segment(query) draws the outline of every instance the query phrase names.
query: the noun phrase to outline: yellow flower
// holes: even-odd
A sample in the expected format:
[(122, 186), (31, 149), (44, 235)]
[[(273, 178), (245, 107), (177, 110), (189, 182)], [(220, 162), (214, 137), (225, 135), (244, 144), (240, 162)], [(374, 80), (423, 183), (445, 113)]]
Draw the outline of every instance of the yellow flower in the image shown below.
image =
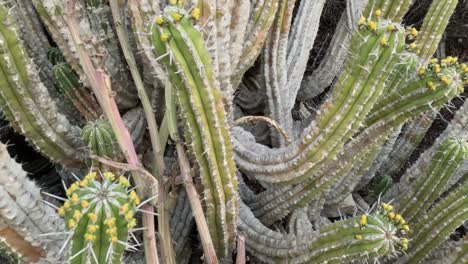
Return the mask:
[(161, 34), (160, 38), (162, 42), (165, 42), (169, 40), (169, 36), (166, 34)]
[(111, 172), (105, 172), (104, 171), (103, 176), (106, 180), (113, 181), (115, 179), (115, 175)]
[(358, 21), (358, 25), (361, 26), (365, 24), (366, 22), (366, 18), (363, 16), (362, 15)]
[(70, 208), (71, 205), (70, 200), (66, 200), (64, 203), (63, 208), (66, 209)]
[(96, 222), (97, 220), (97, 215), (94, 213), (88, 213), (88, 216), (91, 221)]
[(418, 71), (418, 75), (424, 75), (426, 71), (426, 69), (424, 68), (420, 68)]
[(129, 212), (125, 215), (125, 219), (128, 221), (131, 221), (129, 220), (133, 219), (134, 215), (134, 213), (135, 212), (131, 211)]
[(382, 38), (380, 41), (380, 45), (383, 46), (387, 46), (388, 44), (388, 42), (386, 38)]
[(68, 222), (68, 226), (69, 228), (73, 228), (76, 227), (76, 222), (72, 219), (71, 218)]
[(96, 238), (96, 236), (88, 233), (87, 232), (84, 236), (85, 240), (91, 242), (95, 240)]
[(370, 30), (375, 31), (377, 28), (377, 26), (375, 22), (373, 21), (369, 21), (367, 24), (367, 25)]
[(382, 11), (379, 9), (378, 8), (375, 12), (375, 15), (376, 17), (380, 17), (382, 15)]
[(445, 85), (449, 85), (451, 83), (451, 79), (450, 81), (447, 76), (443, 75), (445, 76), (440, 77), (440, 79)]
[(109, 238), (109, 241), (112, 243), (116, 243), (118, 240), (119, 239), (115, 236), (113, 236)]
[(77, 183), (76, 182), (71, 185), (70, 186), (67, 190), (66, 193), (67, 196), (70, 196), (78, 187)]
[(439, 64), (435, 64), (434, 66), (434, 70), (436, 73), (440, 73), (441, 71), (441, 66)]
[(140, 202), (140, 200), (138, 196), (134, 190), (130, 192), (129, 196), (130, 200), (134, 202), (134, 204), (138, 205)]
[(122, 209), (120, 209), (123, 214), (127, 213), (129, 211), (130, 205), (131, 204), (127, 203), (125, 204), (120, 208)]
[(107, 219), (104, 221), (104, 225), (105, 224), (110, 227), (115, 226), (116, 220), (114, 217), (112, 217)]
[(83, 208), (87, 208), (89, 206), (89, 202), (85, 200), (81, 201), (81, 207)]
[(97, 174), (95, 173), (97, 172), (91, 172), (87, 174), (84, 178), (84, 179), (89, 180), (91, 180), (95, 178)]
[(395, 217), (395, 213), (393, 212), (389, 212), (388, 215), (389, 219), (393, 220)]
[(65, 210), (63, 206), (58, 209), (58, 214), (63, 217), (65, 214)]
[(81, 187), (87, 187), (88, 185), (88, 181), (89, 180), (85, 179), (81, 181), (80, 184)]
[(395, 27), (393, 24), (391, 24), (386, 28), (390, 31), (395, 31), (396, 28)]
[(136, 219), (134, 218), (130, 220), (127, 225), (127, 228), (131, 228), (135, 227), (137, 223), (136, 224)]
[(130, 185), (130, 183), (126, 177), (122, 176), (120, 176), (119, 179), (119, 183), (125, 187), (129, 187)]
[(406, 224), (402, 226), (402, 229), (406, 231), (409, 231), (410, 230), (409, 225)]
[(87, 228), (88, 232), (90, 233), (94, 233), (96, 232), (98, 228), (97, 225), (89, 225)]
[(82, 215), (80, 211), (78, 210), (74, 210), (73, 215), (73, 217), (76, 221), (80, 221), (78, 220), (80, 219)]
[(361, 215), (360, 221), (360, 225), (366, 225), (367, 223), (367, 216), (368, 215), (365, 214)]
[(411, 36), (412, 34), (415, 38), (418, 34), (418, 33), (417, 29), (413, 28), (411, 28)]
[(117, 228), (113, 227), (113, 228), (108, 229), (107, 228), (106, 233), (112, 236), (116, 235), (117, 233)]
[(396, 222), (397, 220), (397, 222), (401, 221), (402, 217), (400, 214), (396, 214), (394, 218)]
[(155, 21), (158, 25), (162, 25), (164, 22), (164, 20), (162, 16), (158, 16)]
[(78, 202), (79, 198), (77, 194), (75, 193), (73, 193), (70, 199), (72, 203), (74, 203)]
[(358, 240), (362, 240), (363, 238), (363, 236), (361, 235), (355, 235), (355, 238)]
[(417, 48), (415, 47), (417, 47), (415, 43), (412, 43), (409, 45), (410, 49), (414, 49), (413, 50)]
[(199, 8), (194, 8), (191, 14), (191, 15), (195, 20), (199, 20), (201, 12)]
[(181, 20), (182, 19), (182, 15), (178, 13), (173, 13), (172, 16), (175, 22), (177, 22)]

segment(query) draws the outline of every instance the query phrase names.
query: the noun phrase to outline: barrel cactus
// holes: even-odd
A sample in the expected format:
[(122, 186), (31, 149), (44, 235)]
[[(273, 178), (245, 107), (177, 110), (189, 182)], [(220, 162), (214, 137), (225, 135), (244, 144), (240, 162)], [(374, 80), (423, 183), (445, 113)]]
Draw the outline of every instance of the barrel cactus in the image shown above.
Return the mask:
[[(464, 40), (455, 28), (463, 23), (464, 3), (457, 0), (280, 0), (221, 0), (211, 1), (155, 0), (0, 0), (0, 106), (1, 110), (0, 149), (0, 262), (15, 263), (248, 263), (441, 263), (466, 263), (466, 223), (468, 219), (467, 182), (468, 140), (468, 107), (465, 88), (468, 83), (467, 53), (462, 41), (448, 41), (454, 37)], [(7, 144), (6, 128), (20, 133), (37, 152), (49, 159), (48, 167), (24, 166), (23, 154), (14, 159), (20, 147)]]

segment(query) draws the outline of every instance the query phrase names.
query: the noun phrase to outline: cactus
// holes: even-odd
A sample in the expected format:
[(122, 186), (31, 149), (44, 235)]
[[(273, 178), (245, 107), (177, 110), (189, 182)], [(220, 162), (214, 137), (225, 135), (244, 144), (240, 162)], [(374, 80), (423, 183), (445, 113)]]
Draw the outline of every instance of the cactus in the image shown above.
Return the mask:
[[(207, 264), (245, 262), (248, 257), (252, 263), (414, 263), (466, 263), (466, 245), (457, 242), (467, 215), (467, 108), (465, 87), (468, 83), (466, 53), (446, 49), (441, 40), (447, 27), (456, 27), (452, 14), (464, 12), (457, 0), (360, 0), (356, 1), (308, 0), (222, 0), (210, 1), (156, 0), (0, 0), (0, 108), (8, 121), (2, 122), (25, 136), (26, 140), (51, 161), (49, 167), (60, 172), (27, 174), (7, 154), (6, 146), (0, 145), (0, 254), (16, 257), (13, 261), (48, 263), (190, 263), (202, 258)], [(63, 176), (63, 187), (55, 183), (50, 194), (42, 191), (26, 177), (34, 178), (39, 186), (60, 181), (55, 174)], [(10, 145), (11, 153), (21, 153), (20, 146)], [(9, 140), (2, 127), (0, 140)], [(415, 9), (428, 11), (414, 17)], [(136, 212), (142, 212), (138, 228)]]
[[(53, 75), (58, 85), (59, 89), (74, 105), (81, 113), (85, 117), (90, 120), (94, 120), (98, 118), (99, 114), (99, 109), (96, 102), (94, 98), (89, 95), (87, 91), (83, 89), (78, 77), (73, 71), (69, 65), (65, 63), (58, 63), (52, 67)], [(56, 58), (55, 60), (60, 60)]]
[(176, 63), (172, 64), (168, 56), (162, 59), (172, 81), (176, 86), (180, 106), (187, 115), (183, 117), (187, 131), (186, 138), (192, 145), (192, 152), (200, 167), (205, 188), (204, 192), (208, 207), (207, 215), (214, 241), (218, 243), (217, 248), (219, 256), (227, 256), (229, 247), (232, 247), (235, 236), (237, 212), (236, 182), (234, 173), (235, 167), (232, 156), (229, 135), (225, 127), (225, 115), (221, 101), (220, 92), (213, 85), (213, 73), (210, 66), (211, 62), (208, 52), (203, 45), (202, 36), (193, 26), (190, 15), (183, 10), (173, 7), (167, 7), (164, 11), (164, 15), (156, 19), (152, 26), (152, 37), (156, 52), (161, 56), (169, 53), (173, 56)]
[(68, 199), (64, 203), (58, 210), (59, 215), (64, 217), (66, 229), (69, 233), (69, 246), (68, 258), (71, 263), (121, 263), (122, 255), (126, 248), (129, 230), (136, 226), (136, 206), (140, 203), (140, 199), (134, 190), (129, 191), (130, 183), (125, 176), (120, 176), (118, 180), (113, 173), (107, 172), (102, 173), (99, 177), (95, 171), (86, 175), (83, 180), (73, 183), (67, 190)]

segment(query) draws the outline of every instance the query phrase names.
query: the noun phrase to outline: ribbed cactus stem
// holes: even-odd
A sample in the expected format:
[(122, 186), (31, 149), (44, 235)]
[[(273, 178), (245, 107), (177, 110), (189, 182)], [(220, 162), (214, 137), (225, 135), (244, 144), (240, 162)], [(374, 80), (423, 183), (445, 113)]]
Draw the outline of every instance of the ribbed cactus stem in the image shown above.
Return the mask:
[(421, 63), (420, 66), (425, 66), (429, 61), (435, 52), (442, 37), (449, 22), (449, 20), (455, 10), (455, 8), (458, 4), (458, 0), (441, 0), (437, 1), (433, 1), (424, 19), (424, 22), (415, 40), (414, 45), (417, 52), (421, 59)]
[(119, 150), (114, 133), (111, 126), (108, 121), (104, 120), (95, 120), (97, 121), (89, 122), (82, 130), (82, 136), (84, 144), (88, 147), (91, 153), (95, 155), (108, 158), (112, 158), (116, 157), (119, 152)]
[(304, 237), (296, 237), (292, 235), (286, 235), (269, 230), (258, 221), (253, 219), (253, 215), (245, 207), (241, 207), (241, 220), (238, 228), (247, 234), (246, 242), (247, 248), (253, 255), (269, 263), (283, 259), (293, 263), (342, 263), (363, 258), (369, 259), (392, 255), (407, 249), (408, 243), (406, 235), (410, 227), (403, 223), (404, 219), (399, 216), (395, 218), (396, 214), (388, 204), (383, 204), (373, 212), (363, 214), (359, 216), (333, 223), (320, 228), (316, 234)]
[(421, 77), (408, 83), (403, 87), (387, 94), (376, 104), (367, 119), (365, 125), (368, 126), (379, 120), (385, 120), (391, 124), (396, 125), (400, 124), (405, 120), (407, 120), (416, 113), (421, 113), (430, 110), (434, 110), (440, 107), (457, 95), (463, 92), (464, 71), (458, 62), (450, 59), (450, 63), (441, 66), (437, 63), (431, 64), (427, 70), (419, 71)]
[(420, 263), (428, 254), (431, 251), (444, 241), (453, 231), (455, 229), (468, 219), (468, 196), (466, 195), (468, 192), (468, 184), (465, 184), (457, 188), (435, 206), (421, 218), (417, 219), (418, 221), (414, 226), (413, 230), (410, 234), (411, 245), (407, 252), (407, 256), (403, 257), (398, 263), (404, 263), (413, 264)]
[(37, 68), (27, 54), (17, 32), (17, 26), (4, 5), (0, 5), (0, 68), (0, 104), (10, 122), (17, 128), (42, 152), (55, 161), (71, 166), (77, 166), (81, 160), (80, 143), (75, 136), (79, 133), (79, 128), (73, 126), (59, 110), (39, 77)]
[(427, 212), (425, 212), (433, 203), (436, 198), (444, 191), (444, 187), (450, 179), (468, 158), (468, 143), (462, 140), (451, 138), (449, 138), (441, 144), (437, 152), (432, 159), (430, 166), (426, 171), (425, 175), (420, 175), (412, 187), (413, 192), (409, 192), (405, 197), (399, 200), (401, 214), (410, 221), (419, 219)]
[[(71, 101), (78, 111), (89, 120), (93, 120), (97, 119), (100, 114), (100, 110), (95, 100), (90, 93), (88, 93), (82, 85), (77, 74), (73, 71), (69, 65), (65, 63), (59, 63), (54, 65), (52, 70), (54, 78), (57, 84), (60, 91)], [(55, 60), (59, 60), (56, 57)]]
[(57, 254), (63, 242), (60, 236), (48, 237), (47, 234), (52, 233), (60, 233), (63, 229), (63, 223), (56, 213), (50, 207), (43, 203), (38, 186), (27, 178), (27, 174), (18, 163), (9, 156), (6, 145), (0, 143), (0, 239), (25, 259), (28, 261), (35, 262), (41, 259), (60, 262)]
[(374, 14), (380, 14), (380, 16), (386, 19), (396, 22), (400, 22), (403, 17), (409, 9), (414, 0), (370, 0), (363, 13), (366, 17)]
[(130, 230), (136, 226), (136, 221), (135, 216), (137, 208), (141, 201), (134, 190), (129, 191), (130, 181), (124, 176), (120, 176), (118, 180), (113, 173), (105, 172), (98, 176), (96, 172), (91, 172), (81, 181), (73, 183), (67, 190), (68, 199), (64, 202), (63, 206), (58, 209), (58, 213), (64, 217), (66, 228), (69, 233), (68, 256), (68, 260), (71, 264), (88, 263), (100, 264), (121, 263), (123, 253), (128, 245), (127, 241)]
[(207, 216), (210, 228), (210, 232), (216, 245), (219, 258), (228, 256), (229, 248), (233, 246), (236, 233), (237, 205), (237, 184), (231, 146), (230, 137), (226, 124), (224, 108), (222, 104), (220, 91), (214, 84), (211, 59), (204, 45), (203, 38), (199, 31), (193, 26), (192, 17), (184, 10), (174, 7), (166, 7), (163, 16), (157, 17), (151, 28), (152, 38), (156, 53), (161, 56), (161, 60), (176, 90), (186, 129), (186, 139), (200, 167), (202, 181), (205, 188), (204, 193), (207, 206)]
[(352, 56), (347, 62), (337, 82), (336, 87), (330, 99), (326, 101), (317, 114), (316, 122), (304, 131), (301, 140), (286, 148), (275, 151), (275, 155), (241, 152), (235, 153), (239, 156), (238, 165), (246, 171), (255, 174), (256, 178), (264, 181), (282, 183), (290, 183), (299, 182), (307, 178), (314, 173), (314, 166), (328, 159), (333, 159), (342, 148), (344, 143), (352, 137), (384, 90), (384, 84), (398, 60), (398, 54), (403, 50), (404, 42), (404, 37), (401, 26), (389, 22), (385, 20), (369, 20), (368, 22), (364, 21), (359, 32), (354, 35), (351, 50), (356, 51), (356, 56)]

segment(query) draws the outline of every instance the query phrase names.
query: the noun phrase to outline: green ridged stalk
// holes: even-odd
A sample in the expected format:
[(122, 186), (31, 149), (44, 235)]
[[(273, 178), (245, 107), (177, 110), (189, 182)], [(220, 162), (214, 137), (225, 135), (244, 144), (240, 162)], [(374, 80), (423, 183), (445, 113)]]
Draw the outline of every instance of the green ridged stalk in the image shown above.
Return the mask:
[(269, 230), (256, 220), (244, 205), (241, 209), (241, 220), (239, 224), (239, 229), (246, 233), (246, 245), (253, 255), (268, 263), (280, 262), (285, 260), (289, 263), (343, 263), (364, 258), (369, 259), (397, 254), (407, 249), (409, 244), (406, 233), (409, 228), (404, 219), (393, 211), (391, 205), (383, 204), (373, 212), (333, 223), (320, 228), (317, 233), (303, 237), (296, 237), (290, 234), (283, 234)]
[(183, 10), (173, 7), (166, 7), (163, 16), (157, 18), (151, 28), (152, 38), (155, 50), (164, 65), (178, 96), (179, 103), (186, 129), (186, 140), (199, 166), (204, 190), (205, 199), (207, 206), (207, 216), (211, 234), (220, 258), (227, 257), (230, 250), (234, 245), (236, 235), (237, 207), (237, 183), (230, 139), (225, 118), (225, 113), (221, 99), (220, 90), (214, 86), (214, 76), (211, 59), (207, 50), (204, 45), (203, 38), (199, 31), (193, 26), (191, 16)]
[(468, 143), (462, 140), (451, 138), (449, 138), (442, 143), (436, 153), (433, 157), (428, 168), (426, 169), (424, 174), (420, 175), (412, 187), (413, 192), (410, 192), (399, 200), (401, 214), (410, 221), (415, 221), (425, 215), (427, 210), (442, 193), (449, 180), (468, 158)]
[[(52, 70), (54, 78), (56, 82), (60, 92), (66, 96), (81, 113), (86, 119), (91, 120), (96, 120), (100, 114), (100, 110), (96, 102), (92, 96), (85, 90), (80, 81), (78, 76), (71, 68), (67, 63), (59, 63), (54, 65)], [(57, 58), (53, 60), (60, 60)]]
[(395, 22), (400, 22), (405, 14), (409, 9), (414, 0), (370, 0), (363, 13), (363, 15), (367, 17), (371, 15), (374, 11), (380, 10), (382, 18), (388, 19)]
[(439, 0), (437, 1), (433, 1), (424, 19), (424, 22), (414, 42), (414, 45), (419, 57), (421, 58), (421, 62), (420, 66), (425, 66), (433, 55), (434, 54), (443, 35), (451, 17), (458, 3), (458, 0)]
[(434, 249), (440, 244), (459, 226), (468, 218), (468, 196), (466, 195), (468, 192), (468, 184), (465, 183), (454, 190), (445, 198), (436, 205), (427, 213), (418, 219), (413, 229), (410, 233), (410, 238), (411, 244), (407, 252), (407, 256), (403, 257), (398, 263), (414, 264), (419, 263)]
[(125, 176), (121, 176), (118, 180), (113, 173), (107, 172), (102, 173), (102, 176), (97, 176), (97, 172), (91, 172), (81, 181), (73, 183), (67, 190), (68, 199), (64, 203), (62, 207), (58, 209), (59, 214), (64, 217), (66, 228), (69, 232), (68, 255), (68, 261), (72, 264), (90, 263), (97, 264), (115, 264), (122, 263), (122, 257), (127, 245), (127, 241), (130, 229), (136, 226), (136, 221), (135, 217), (137, 206), (140, 202), (139, 198), (134, 190), (129, 191), (130, 184), (128, 180)]
[(76, 137), (79, 133), (79, 128), (72, 125), (58, 109), (43, 83), (40, 81), (36, 67), (27, 55), (22, 42), (19, 38), (16, 25), (8, 14), (8, 10), (4, 5), (0, 5), (0, 54), (0, 105), (12, 125), (27, 137), (34, 146), (50, 158), (55, 161), (67, 166), (79, 166), (81, 160), (80, 143)]
[[(105, 120), (98, 120), (88, 123), (82, 130), (82, 138), (84, 143), (88, 148), (91, 154), (101, 157), (112, 159), (116, 158), (120, 153), (116, 138), (111, 126), (109, 122)], [(98, 164), (94, 164), (95, 161), (93, 161), (93, 165), (100, 167)]]
[(317, 165), (327, 160), (333, 159), (342, 149), (345, 142), (351, 138), (360, 127), (373, 105), (380, 97), (384, 91), (385, 83), (399, 59), (399, 55), (404, 49), (404, 37), (403, 30), (400, 25), (391, 23), (385, 20), (369, 20), (366, 25), (361, 25), (361, 30), (355, 34), (352, 40), (351, 51), (357, 55), (350, 57), (337, 81), (336, 87), (331, 96), (317, 113), (316, 121), (307, 130), (300, 142), (280, 150), (275, 155), (252, 153), (240, 149), (236, 154), (240, 157), (237, 161), (238, 165), (246, 171), (254, 174), (257, 179), (269, 182), (289, 184), (303, 181), (316, 172)]
[(427, 70), (419, 71), (421, 78), (417, 78), (399, 89), (387, 94), (374, 106), (365, 123), (365, 127), (370, 126), (378, 121), (383, 120), (395, 126), (407, 120), (416, 113), (421, 113), (441, 107), (457, 95), (463, 92), (463, 84), (465, 77), (464, 69), (458, 62), (454, 62), (450, 59), (451, 62), (441, 66), (436, 63), (430, 65)]

